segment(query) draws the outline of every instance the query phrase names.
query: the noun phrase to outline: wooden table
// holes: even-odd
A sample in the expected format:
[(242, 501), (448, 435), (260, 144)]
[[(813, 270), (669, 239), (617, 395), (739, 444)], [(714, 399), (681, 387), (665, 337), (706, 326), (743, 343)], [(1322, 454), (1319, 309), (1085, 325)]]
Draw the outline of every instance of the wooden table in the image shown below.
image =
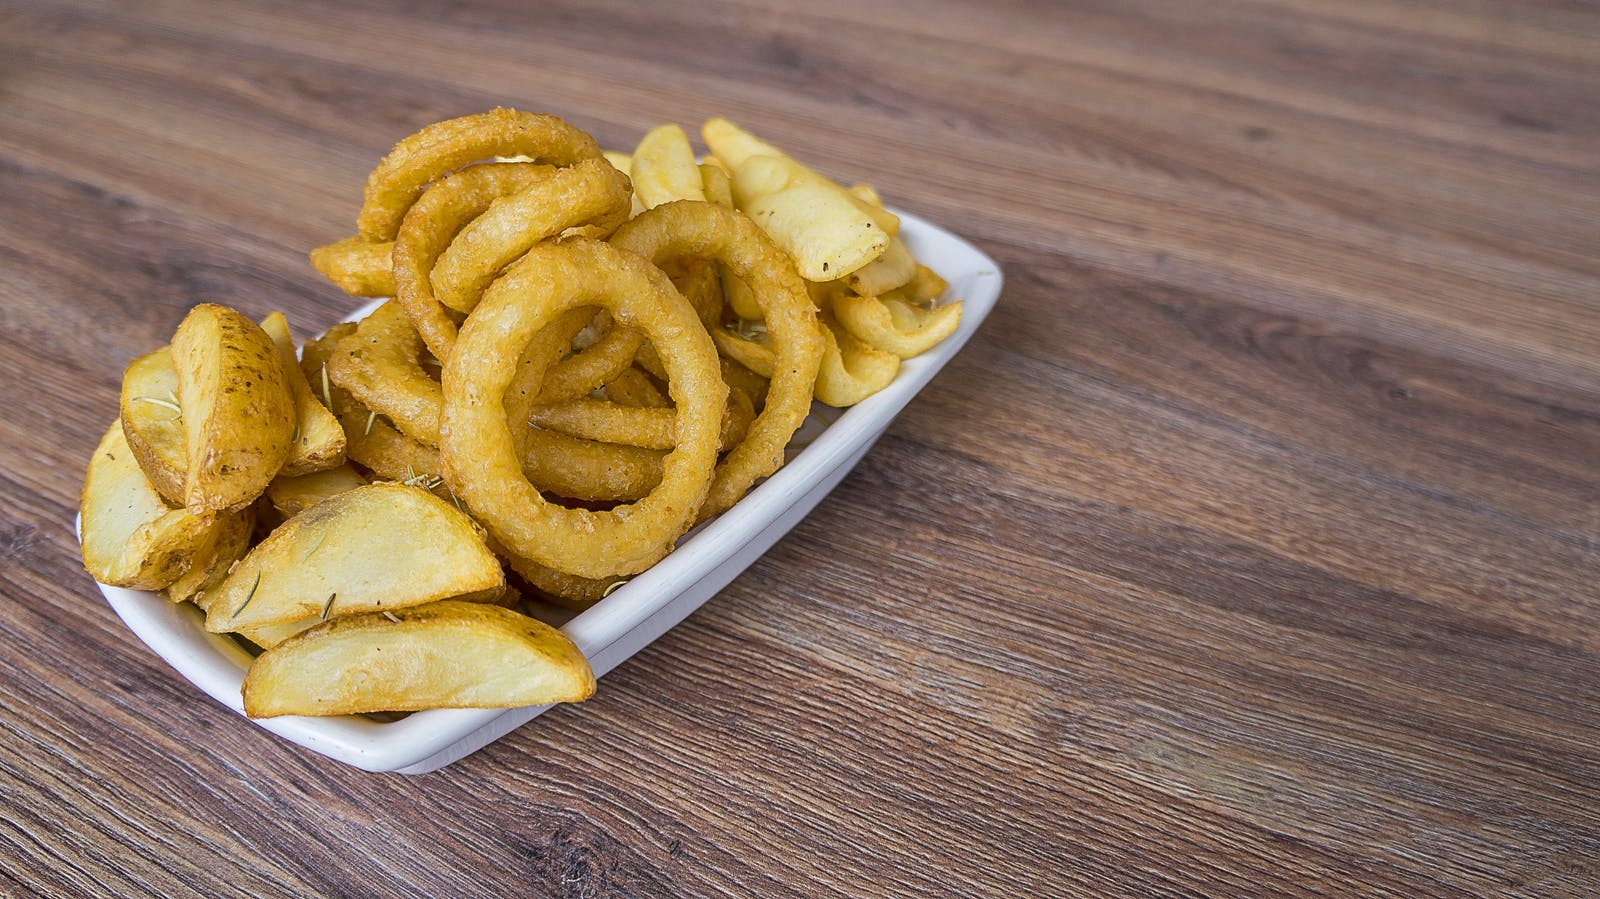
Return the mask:
[[(485, 4), (153, 3), (15, 6), (0, 6), (0, 523), (0, 893), (498, 895), (1591, 894), (1600, 887), (1600, 13), (1576, 3), (1423, 0), (1106, 0), (930, 4), (821, 0), (799, 15), (778, 2)], [(609, 676), (589, 703), (555, 711), (458, 765), (422, 778), (364, 774), (282, 742), (199, 695), (123, 629), (81, 568), (70, 526), (86, 457), (114, 411), (123, 364), (166, 339), (191, 304), (214, 300), (318, 331), (354, 306), (306, 265), (308, 248), (350, 233), (364, 175), (391, 143), (424, 123), (497, 105), (553, 111), (622, 149), (653, 124), (727, 114), (820, 167), (971, 238), (1002, 263), (1008, 287), (992, 319), (842, 486), (770, 554), (684, 624)]]

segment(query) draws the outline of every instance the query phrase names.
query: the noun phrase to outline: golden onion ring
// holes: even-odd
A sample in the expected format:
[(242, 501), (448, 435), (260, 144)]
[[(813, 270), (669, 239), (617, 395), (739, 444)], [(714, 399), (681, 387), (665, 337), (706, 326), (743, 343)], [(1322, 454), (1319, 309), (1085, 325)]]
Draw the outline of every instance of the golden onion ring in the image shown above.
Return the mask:
[[(728, 393), (718, 374), (716, 351), (691, 307), (658, 269), (609, 245), (577, 237), (560, 245), (537, 245), (493, 284), (462, 328), (443, 372), (444, 401), (440, 448), (445, 480), (496, 538), (514, 554), (562, 572), (590, 578), (637, 573), (662, 558), (693, 522), (705, 499), (715, 470), (719, 421)], [(654, 491), (637, 501), (606, 512), (565, 508), (546, 499), (525, 479), (505, 418), (504, 397), (516, 373), (518, 355), (540, 330), (567, 309), (594, 304), (607, 308), (620, 323), (640, 327), (661, 351), (676, 412), (677, 445), (662, 461), (662, 481)]]
[(473, 166), (434, 183), (406, 212), (394, 244), (393, 265), (395, 296), (432, 353), (441, 360), (447, 358), (457, 335), (457, 319), (454, 313), (438, 302), (433, 293), (431, 273), (435, 263), (459, 231), (488, 208), (495, 199), (515, 193), (549, 175), (550, 168), (522, 163), (494, 163)]
[(583, 228), (582, 236), (602, 240), (628, 217), (631, 187), (628, 179), (602, 157), (558, 169), (519, 192), (497, 198), (479, 216), (461, 228), (438, 258), (430, 274), (436, 300), (457, 312), (470, 313), (489, 284), (508, 265), (536, 243), (574, 228)]
[(649, 209), (622, 226), (612, 238), (612, 243), (655, 262), (687, 257), (717, 260), (750, 287), (761, 307), (774, 350), (773, 375), (765, 406), (750, 427), (745, 439), (718, 465), (716, 476), (700, 516), (702, 520), (731, 507), (757, 479), (768, 476), (783, 464), (786, 444), (808, 415), (825, 344), (813, 306), (791, 261), (747, 216), (711, 203), (679, 200)]
[(369, 175), (357, 224), (360, 235), (370, 241), (395, 240), (408, 209), (434, 181), (474, 163), (497, 157), (527, 156), (538, 162), (565, 166), (601, 156), (601, 151), (591, 136), (554, 116), (501, 108), (432, 124), (401, 140)]
[[(528, 422), (540, 428), (594, 441), (653, 449), (669, 449), (677, 443), (673, 430), (675, 413), (673, 409), (630, 406), (611, 401), (585, 397), (561, 403), (534, 406)], [(748, 398), (739, 393), (742, 404), (731, 397), (723, 412), (718, 450), (729, 450), (744, 438), (752, 415)]]

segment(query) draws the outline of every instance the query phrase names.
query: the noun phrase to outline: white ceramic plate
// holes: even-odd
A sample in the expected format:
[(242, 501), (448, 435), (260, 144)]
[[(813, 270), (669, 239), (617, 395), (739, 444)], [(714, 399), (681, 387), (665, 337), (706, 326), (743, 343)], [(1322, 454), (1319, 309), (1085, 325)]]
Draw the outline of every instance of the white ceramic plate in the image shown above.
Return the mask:
[[(997, 263), (967, 242), (917, 217), (901, 213), (901, 236), (917, 258), (950, 281), (946, 299), (966, 302), (959, 331), (925, 354), (906, 361), (891, 386), (843, 412), (818, 405), (792, 446), (790, 461), (728, 511), (688, 535), (668, 557), (569, 621), (562, 629), (584, 653), (600, 677), (663, 634), (726, 585), (810, 511), (863, 456), (899, 412), (961, 348), (993, 308), (1003, 283)], [(387, 722), (361, 716), (324, 718), (280, 717), (253, 722), (304, 747), (366, 770), (419, 774), (440, 768), (468, 755), (539, 715), (549, 706), (508, 710), (430, 710)], [(172, 605), (162, 594), (100, 586), (109, 604), (146, 645), (207, 694), (242, 715), (240, 686), (252, 657), (231, 638), (204, 632), (202, 614), (191, 604)], [(350, 316), (354, 320), (376, 306), (376, 302)]]

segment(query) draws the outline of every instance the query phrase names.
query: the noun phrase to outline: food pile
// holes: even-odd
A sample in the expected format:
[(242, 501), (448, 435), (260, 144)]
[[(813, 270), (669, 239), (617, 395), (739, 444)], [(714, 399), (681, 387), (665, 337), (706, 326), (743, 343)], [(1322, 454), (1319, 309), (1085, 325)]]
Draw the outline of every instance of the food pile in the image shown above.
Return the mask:
[(711, 154), (699, 163), (683, 129), (669, 124), (648, 133), (633, 154), (603, 153), (590, 136), (555, 117), (501, 109), (431, 125), (400, 142), (369, 176), (355, 236), (312, 251), (312, 265), (351, 295), (392, 298), (359, 322), (338, 325), (297, 352), (286, 321), (276, 312), (259, 324), (226, 306), (197, 305), (166, 346), (132, 362), (124, 377), (120, 413), (91, 460), (82, 497), (82, 549), (87, 570), (104, 584), (165, 592), (204, 611), (207, 631), (235, 634), (261, 649), (243, 685), (250, 716), (341, 714), (446, 707), (512, 707), (587, 699), (596, 684), (585, 658), (559, 630), (523, 613), (508, 568), (531, 596), (581, 609), (663, 558), (692, 526), (727, 509), (783, 463), (785, 449), (813, 404), (852, 405), (888, 385), (903, 360), (949, 336), (959, 322), (961, 304), (938, 305), (946, 285), (898, 239), (899, 221), (866, 185), (843, 188), (722, 118), (702, 130)]

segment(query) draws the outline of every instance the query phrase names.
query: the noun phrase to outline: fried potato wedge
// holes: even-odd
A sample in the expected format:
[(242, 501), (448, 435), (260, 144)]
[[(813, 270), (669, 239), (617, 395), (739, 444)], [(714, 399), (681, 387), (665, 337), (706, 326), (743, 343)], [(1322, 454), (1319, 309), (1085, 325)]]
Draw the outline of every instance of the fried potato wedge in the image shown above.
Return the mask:
[(446, 601), (391, 612), (350, 615), (333, 619), (281, 643), (258, 657), (244, 679), (243, 700), (246, 714), (254, 719), (282, 715), (332, 715), (439, 708), (513, 708), (584, 700), (593, 695), (597, 683), (585, 657), (563, 633), (539, 621), (498, 606)]
[(701, 127), (702, 137), (710, 151), (729, 172), (735, 172), (748, 159), (755, 156), (762, 156), (778, 158), (788, 158), (786, 154), (775, 146), (760, 139), (727, 119), (718, 117), (706, 121)]
[(850, 275), (884, 254), (893, 235), (879, 224), (876, 214), (883, 212), (860, 201), (843, 188), (788, 157), (752, 156), (736, 167), (732, 187), (736, 207), (750, 216), (768, 235), (793, 258), (801, 276), (812, 281), (828, 281)]
[(898, 299), (856, 295), (848, 292), (838, 295), (833, 301), (832, 312), (844, 329), (877, 349), (889, 351), (904, 360), (920, 354), (943, 340), (957, 329), (962, 313), (962, 306), (959, 302), (930, 308), (914, 306)]
[(632, 155), (630, 173), (636, 198), (648, 209), (677, 199), (706, 201), (703, 178), (692, 147), (683, 129), (674, 123), (654, 128), (644, 136)]
[(815, 386), (815, 398), (824, 404), (837, 407), (852, 406), (887, 386), (897, 375), (901, 362), (900, 357), (890, 352), (873, 347), (847, 331), (827, 312), (819, 316), (823, 324), (826, 347)]
[(128, 444), (120, 420), (107, 430), (90, 460), (80, 500), (82, 556), (87, 570), (101, 584), (151, 591), (167, 587), (184, 574), (206, 545), (214, 516), (169, 506), (147, 479)]
[(263, 329), (237, 311), (215, 304), (200, 304), (188, 313), (172, 339), (172, 358), (177, 371), (179, 406), (183, 411), (187, 467), (184, 503), (194, 513), (240, 509), (259, 497), (289, 458), (296, 424), (296, 411), (279, 350)]
[[(620, 172), (624, 174), (629, 174), (632, 164), (632, 154), (615, 151), (603, 151), (602, 156)], [(631, 198), (629, 218), (635, 217), (646, 208), (641, 201), (635, 189)]]
[(187, 571), (167, 588), (167, 597), (174, 602), (193, 600), (204, 607), (202, 597), (224, 579), (232, 565), (244, 556), (249, 547), (256, 522), (254, 506), (243, 510), (217, 514), (203, 545), (197, 553)]
[(401, 608), (450, 597), (497, 595), (505, 588), (504, 574), (477, 525), (455, 506), (422, 489), (394, 483), (376, 483), (350, 490), (309, 508), (285, 522), (246, 555), (217, 589), (208, 609), (206, 627), (210, 632), (227, 632), (302, 619), (313, 614), (351, 613)]
[(396, 293), (392, 272), (393, 241), (370, 241), (358, 235), (313, 249), (309, 255), (311, 265), (347, 294), (364, 297), (392, 297)]
[(276, 510), (286, 518), (292, 517), (305, 509), (322, 501), (369, 483), (363, 476), (347, 463), (334, 468), (295, 477), (279, 476), (267, 487), (266, 495)]
[(121, 423), (130, 449), (147, 478), (166, 501), (178, 505), (184, 504), (187, 469), (184, 423), (178, 400), (178, 379), (169, 347), (163, 347), (131, 361), (124, 373), (120, 402)]
[(295, 477), (336, 467), (344, 462), (346, 441), (344, 431), (331, 411), (317, 399), (299, 365), (295, 346), (287, 320), (281, 312), (273, 312), (260, 325), (278, 348), (287, 384), (295, 405), (296, 427), (289, 458), (282, 467), (279, 476)]
[(701, 175), (704, 200), (729, 208), (733, 208), (731, 176), (727, 170), (718, 164), (710, 163), (703, 163), (698, 166)]
[(916, 274), (917, 266), (916, 260), (903, 242), (896, 238), (891, 240), (881, 256), (844, 278), (845, 282), (855, 292), (864, 296), (874, 297), (908, 284)]

